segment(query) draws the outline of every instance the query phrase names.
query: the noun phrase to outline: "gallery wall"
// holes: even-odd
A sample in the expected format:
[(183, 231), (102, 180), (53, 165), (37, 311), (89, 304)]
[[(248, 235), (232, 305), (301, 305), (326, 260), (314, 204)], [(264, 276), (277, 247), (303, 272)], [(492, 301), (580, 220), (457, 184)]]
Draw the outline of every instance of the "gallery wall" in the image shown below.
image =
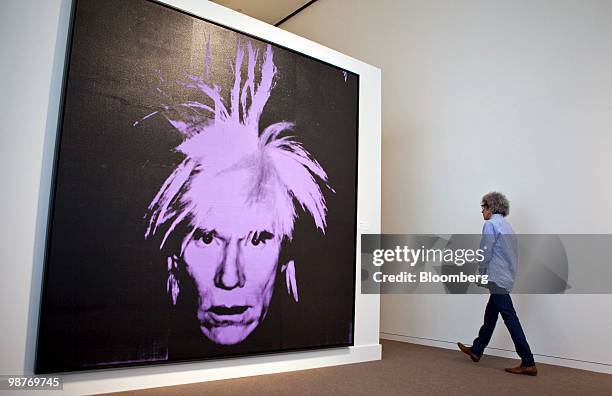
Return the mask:
[[(539, 0), (535, 1), (468, 0), (407, 1), (319, 0), (280, 27), (382, 68), (383, 140), (383, 233), (479, 233), (482, 227), (479, 200), (483, 193), (497, 189), (507, 194), (511, 202), (510, 221), (518, 233), (612, 233), (612, 185), (609, 181), (612, 168), (612, 73), (612, 3), (608, 1)], [(610, 372), (612, 368), (612, 317), (606, 313), (612, 306), (611, 295), (516, 295), (514, 301), (537, 361)], [(381, 337), (452, 348), (457, 340), (470, 343), (477, 334), (486, 302), (486, 295), (388, 295), (381, 298)], [(512, 342), (502, 324), (497, 327), (488, 353), (514, 357)]]
[[(0, 7), (2, 60), (0, 67), (2, 133), (0, 137), (2, 190), (0, 212), (2, 219), (0, 245), (1, 312), (0, 331), (0, 374), (31, 374), (33, 370), (46, 228), (63, 69), (70, 14), (70, 0), (26, 0), (17, 2), (3, 2)], [(65, 376), (64, 391), (68, 394), (98, 393), (236, 377), (380, 359), (379, 330), (379, 296), (362, 296), (359, 292), (359, 271), (357, 271), (357, 294), (355, 308), (355, 347), (290, 353), (141, 368), (106, 370)], [(329, 62), (360, 74), (360, 88), (364, 99), (360, 100), (359, 148), (358, 215), (361, 232), (380, 232), (380, 70), (304, 39), (214, 4), (195, 0), (174, 0), (168, 2), (175, 6)]]

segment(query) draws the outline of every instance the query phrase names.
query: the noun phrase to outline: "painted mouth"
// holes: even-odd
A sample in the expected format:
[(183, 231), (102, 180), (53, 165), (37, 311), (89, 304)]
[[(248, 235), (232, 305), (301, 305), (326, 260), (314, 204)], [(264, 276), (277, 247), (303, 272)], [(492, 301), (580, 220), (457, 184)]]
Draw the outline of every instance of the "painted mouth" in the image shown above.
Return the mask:
[(236, 305), (232, 306), (212, 306), (207, 310), (201, 325), (209, 329), (215, 327), (238, 326), (246, 326), (253, 322), (254, 318), (249, 318), (249, 310), (253, 307), (246, 305)]
[(244, 313), (247, 309), (251, 308), (249, 306), (239, 305), (235, 305), (230, 307), (222, 306), (213, 306), (208, 309), (208, 311), (218, 316), (240, 315)]

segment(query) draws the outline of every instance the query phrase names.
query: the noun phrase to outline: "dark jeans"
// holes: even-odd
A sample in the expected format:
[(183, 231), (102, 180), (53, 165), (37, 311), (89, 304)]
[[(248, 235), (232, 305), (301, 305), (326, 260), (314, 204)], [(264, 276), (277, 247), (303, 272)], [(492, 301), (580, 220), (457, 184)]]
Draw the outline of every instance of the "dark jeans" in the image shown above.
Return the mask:
[(525, 367), (535, 366), (534, 359), (513, 305), (510, 295), (503, 289), (493, 283), (489, 283), (490, 297), (485, 312), (483, 325), (480, 329), (478, 337), (473, 341), (472, 350), (476, 355), (481, 356), (489, 342), (493, 333), (499, 313), (502, 317), (514, 343), (516, 350), (522, 361), (521, 365)]

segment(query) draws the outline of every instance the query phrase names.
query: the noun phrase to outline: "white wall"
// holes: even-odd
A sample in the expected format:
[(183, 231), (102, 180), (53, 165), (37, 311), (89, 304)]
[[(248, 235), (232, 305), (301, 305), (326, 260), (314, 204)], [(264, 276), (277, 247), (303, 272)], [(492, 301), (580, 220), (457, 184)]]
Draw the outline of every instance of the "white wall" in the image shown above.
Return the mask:
[[(519, 233), (612, 233), (612, 154), (612, 1), (524, 0), (401, 0), (320, 0), (280, 27), (382, 68), (383, 96), (383, 232), (388, 233), (479, 233), (481, 226), (479, 200), (483, 193), (496, 189), (507, 193), (512, 205), (510, 220)], [(516, 295), (515, 303), (537, 361), (612, 372), (612, 295)], [(387, 295), (382, 297), (381, 330), (383, 337), (453, 348), (456, 341), (472, 342), (482, 320), (486, 296)], [(501, 321), (490, 346), (489, 353), (514, 356), (511, 341)]]
[[(0, 115), (2, 130), (0, 137), (0, 179), (4, 183), (0, 200), (0, 314), (0, 374), (27, 374), (33, 372), (36, 331), (42, 274), (45, 235), (64, 58), (70, 10), (70, 0), (21, 0), (1, 3), (0, 8), (0, 39), (2, 58), (0, 65)], [(98, 393), (252, 375), (380, 359), (379, 330), (379, 296), (360, 296), (358, 271), (355, 334), (355, 347), (272, 355), (240, 359), (231, 359), (143, 368), (123, 369), (67, 375), (64, 389), (66, 394)], [(358, 210), (359, 218), (369, 226), (368, 232), (380, 232), (380, 70), (271, 26), (205, 1), (189, 0), (169, 0), (168, 3), (206, 17), (356, 72), (361, 75), (361, 91), (369, 100), (361, 100), (360, 117), (359, 187)]]

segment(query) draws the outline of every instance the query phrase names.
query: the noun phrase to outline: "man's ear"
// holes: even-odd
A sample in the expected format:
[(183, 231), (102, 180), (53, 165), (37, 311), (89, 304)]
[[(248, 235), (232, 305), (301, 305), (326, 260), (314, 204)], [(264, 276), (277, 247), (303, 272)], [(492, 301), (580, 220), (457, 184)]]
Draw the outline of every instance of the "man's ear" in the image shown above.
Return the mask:
[(299, 302), (298, 292), (295, 272), (295, 268), (294, 261), (292, 260), (287, 263), (281, 266), (281, 272), (285, 272), (285, 276), (287, 291), (290, 295), (292, 295), (295, 301)]
[(177, 300), (180, 290), (179, 283), (175, 273), (178, 271), (178, 258), (175, 254), (167, 258), (168, 273), (167, 280), (167, 293), (171, 296), (172, 305), (176, 305)]

